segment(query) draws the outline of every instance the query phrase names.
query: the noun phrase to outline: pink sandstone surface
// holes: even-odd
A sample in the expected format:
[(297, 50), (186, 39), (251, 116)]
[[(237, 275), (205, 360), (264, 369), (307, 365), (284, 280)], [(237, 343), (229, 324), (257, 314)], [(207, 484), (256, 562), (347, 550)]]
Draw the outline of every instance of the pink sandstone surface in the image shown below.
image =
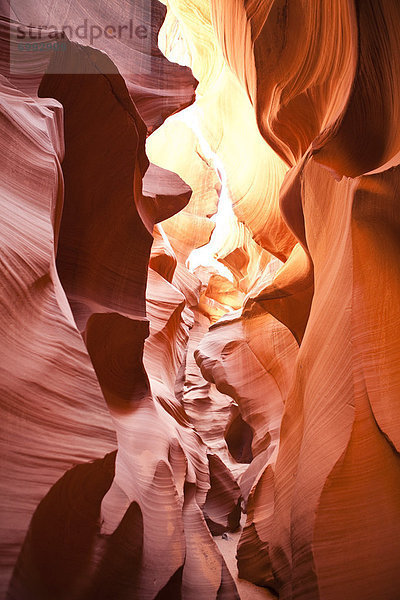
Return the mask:
[[(397, 600), (400, 596), (400, 328), (399, 211), (400, 9), (396, 0), (168, 0), (41, 2), (14, 0), (0, 5), (0, 177), (1, 301), (0, 388), (0, 596), (10, 600), (248, 600), (278, 597), (282, 600)], [(86, 35), (76, 35), (83, 23)]]

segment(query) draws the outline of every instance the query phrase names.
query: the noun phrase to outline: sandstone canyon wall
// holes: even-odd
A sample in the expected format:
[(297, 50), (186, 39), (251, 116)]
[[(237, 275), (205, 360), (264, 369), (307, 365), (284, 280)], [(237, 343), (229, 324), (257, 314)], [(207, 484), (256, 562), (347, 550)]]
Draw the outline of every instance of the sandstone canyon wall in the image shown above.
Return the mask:
[(42, 2), (15, 0), (0, 4), (1, 86), (1, 222), (1, 364), (0, 595), (8, 600), (221, 600), (271, 598), (294, 600), (397, 600), (400, 596), (400, 459), (399, 455), (400, 325), (399, 219), (396, 204), (399, 192), (400, 8), (395, 0), (173, 0)]

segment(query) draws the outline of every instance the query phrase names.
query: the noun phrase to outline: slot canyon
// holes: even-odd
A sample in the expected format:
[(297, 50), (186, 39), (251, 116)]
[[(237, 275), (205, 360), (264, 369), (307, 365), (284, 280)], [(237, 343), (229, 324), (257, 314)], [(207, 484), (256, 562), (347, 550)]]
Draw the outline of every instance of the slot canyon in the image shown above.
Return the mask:
[(393, 0), (0, 0), (0, 391), (0, 600), (376, 600), (400, 600), (400, 2)]

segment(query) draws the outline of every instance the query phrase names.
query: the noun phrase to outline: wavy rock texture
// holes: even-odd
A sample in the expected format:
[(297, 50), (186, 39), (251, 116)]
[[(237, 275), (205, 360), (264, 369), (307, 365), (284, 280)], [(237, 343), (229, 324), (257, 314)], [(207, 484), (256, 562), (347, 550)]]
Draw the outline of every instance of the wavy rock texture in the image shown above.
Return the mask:
[[(182, 386), (180, 393), (183, 405), (193, 424), (203, 440), (212, 451), (220, 454), (228, 461), (227, 446), (223, 439), (223, 435), (231, 413), (232, 400), (226, 396), (219, 393), (214, 386), (204, 379), (194, 358), (194, 353), (198, 345), (208, 330), (210, 322), (208, 318), (196, 309), (194, 313), (195, 321), (190, 333), (185, 360), (182, 366)], [(206, 413), (208, 418), (203, 418)]]
[[(36, 43), (46, 39), (46, 32), (62, 31), (63, 26), (66, 35), (70, 40), (85, 46), (91, 46), (106, 53), (117, 67), (123, 77), (141, 115), (150, 129), (158, 127), (166, 117), (182, 106), (192, 101), (196, 83), (189, 69), (181, 67), (166, 60), (158, 48), (157, 43), (158, 31), (165, 17), (165, 8), (156, 0), (123, 0), (111, 3), (104, 0), (91, 4), (84, 1), (73, 2), (66, 6), (64, 2), (47, 0), (39, 5), (32, 0), (13, 0), (2, 14), (7, 17), (27, 26), (31, 25), (43, 27), (41, 33), (33, 32), (31, 38), (28, 31), (24, 37), (17, 37), (17, 32), (13, 39), (17, 42)], [(13, 56), (17, 67), (21, 53), (15, 53)], [(26, 60), (32, 60), (32, 52), (24, 52)], [(59, 39), (53, 36), (52, 41)], [(27, 74), (32, 72), (29, 68)]]
[[(212, 0), (211, 4), (216, 31), (225, 57), (246, 90), (255, 110), (260, 130), (267, 142), (291, 167), (298, 162), (321, 131), (331, 126), (339, 116), (346, 104), (355, 70), (357, 30), (354, 21), (355, 6), (345, 0), (337, 2), (301, 1), (290, 7), (282, 0), (250, 1), (236, 0), (232, 3)], [(298, 35), (287, 35), (297, 29)], [(323, 48), (323, 52), (316, 52), (315, 48)]]
[[(209, 484), (209, 468), (204, 445), (185, 418), (184, 412), (173, 396), (174, 374), (169, 357), (178, 370), (191, 320), (183, 294), (153, 269), (149, 271), (148, 304), (151, 308), (152, 286), (165, 296), (164, 305), (150, 312), (150, 336), (145, 360), (153, 391), (143, 364), (143, 348), (148, 329), (144, 295), (154, 222), (164, 219), (186, 204), (190, 195), (180, 179), (158, 170), (155, 198), (143, 196), (141, 180), (149, 164), (144, 152), (145, 126), (129, 96), (123, 80), (108, 58), (98, 51), (67, 43), (63, 54), (51, 56), (49, 71), (42, 80), (39, 94), (59, 98), (64, 113), (66, 150), (63, 162), (65, 199), (57, 247), (57, 268), (76, 320), (74, 320), (55, 271), (51, 216), (58, 214), (57, 197), (62, 201), (62, 179), (59, 161), (51, 136), (51, 112), (42, 100), (34, 101), (25, 96), (21, 112), (33, 111), (31, 122), (47, 119), (50, 124), (37, 132), (47, 161), (38, 162), (38, 168), (48, 168), (48, 201), (37, 209), (48, 229), (48, 260), (42, 259), (40, 221), (37, 216), (39, 267), (32, 266), (32, 282), (26, 284), (45, 295), (46, 287), (59, 286), (55, 302), (81, 346), (81, 352), (90, 366), (79, 331), (83, 332), (88, 352), (112, 417), (112, 426), (105, 409), (92, 366), (88, 369), (100, 403), (99, 415), (92, 416), (89, 403), (87, 417), (79, 418), (84, 407), (77, 405), (69, 412), (62, 404), (49, 423), (62, 423), (59, 444), (54, 447), (60, 475), (65, 469), (66, 439), (79, 446), (68, 464), (96, 457), (80, 439), (80, 431), (90, 438), (99, 455), (114, 445), (113, 428), (117, 433), (118, 453), (99, 462), (75, 468), (53, 486), (36, 511), (10, 585), (9, 598), (123, 597), (127, 594), (140, 599), (172, 594), (199, 598), (236, 597), (235, 585), (205, 523), (200, 507), (205, 503)], [(42, 475), (32, 475), (34, 505), (44, 493)], [(25, 531), (33, 506), (29, 496), (21, 524)], [(108, 426), (103, 443), (95, 437), (104, 419)], [(21, 542), (10, 523), (11, 533), (6, 535), (7, 543)], [(47, 435), (40, 419), (35, 440)], [(50, 99), (49, 107), (61, 115), (61, 105)], [(222, 481), (225, 470), (216, 466), (214, 477)], [(31, 447), (34, 467), (42, 453)], [(50, 479), (44, 469), (46, 486), (56, 480), (57, 470)], [(198, 559), (206, 553), (213, 567)], [(11, 455), (7, 469), (19, 463)], [(84, 382), (84, 372), (77, 370), (77, 380)], [(58, 401), (51, 386), (47, 395)], [(113, 161), (112, 156), (124, 157), (125, 162)], [(23, 365), (21, 348), (16, 364)], [(130, 560), (137, 566), (130, 576)], [(79, 410), (78, 427), (72, 421)], [(75, 490), (82, 490), (82, 496), (75, 498)], [(58, 535), (66, 542), (61, 549)], [(79, 73), (74, 73), (75, 64), (79, 64)], [(23, 94), (15, 91), (18, 101)], [(87, 110), (89, 98), (92, 110)]]
[[(393, 394), (399, 385), (395, 364), (399, 346), (392, 336), (398, 315), (398, 276), (396, 264), (396, 218), (393, 211), (397, 191), (397, 134), (391, 124), (398, 107), (398, 44), (394, 31), (400, 16), (396, 2), (385, 2), (378, 8), (374, 3), (299, 3), (293, 6), (278, 2), (254, 3), (237, 1), (233, 4), (213, 2), (213, 15), (223, 52), (252, 98), (258, 124), (265, 138), (293, 168), (288, 186), (282, 189), (281, 208), (313, 264), (315, 287), (311, 310), (298, 357), (295, 383), (286, 401), (275, 478), (275, 504), (268, 534), (272, 569), (282, 598), (397, 598), (400, 584), (395, 565), (399, 562), (399, 460), (396, 436), (396, 404)], [(243, 25), (241, 38), (232, 42), (238, 19)], [(384, 297), (378, 290), (385, 280)]]
[(55, 267), (55, 243), (58, 233), (57, 216), (62, 208), (63, 196), (63, 181), (60, 163), (63, 157), (62, 106), (53, 99), (36, 101), (19, 91), (2, 76), (1, 85), (2, 195), (1, 259), (2, 263), (1, 324), (2, 337), (1, 352), (1, 418), (2, 422), (1, 445), (1, 491), (2, 505), (1, 528), (1, 592), (3, 596), (33, 512), (50, 486), (72, 465), (100, 457), (115, 447), (115, 434), (94, 372), (81, 337), (77, 329)]
[(399, 339), (399, 219), (395, 204), (399, 191), (399, 44), (400, 10), (396, 1), (348, 0), (195, 0), (88, 2), (12, 0), (0, 21), (1, 69), (2, 220), (1, 401), (1, 594), (13, 600), (94, 599), (256, 599), (278, 594), (281, 600), (398, 600), (400, 587)]
[[(273, 493), (274, 468), (279, 442), (280, 425), (285, 400), (290, 389), (293, 378), (295, 362), (299, 348), (289, 330), (267, 313), (257, 317), (218, 321), (204, 337), (195, 353), (196, 359), (205, 377), (216, 384), (220, 391), (232, 396), (239, 406), (241, 417), (251, 430), (251, 452), (252, 462), (240, 480), (241, 491), (247, 504), (247, 521), (238, 548), (238, 559), (239, 575), (259, 585), (273, 586), (272, 574), (268, 564), (268, 531)], [(243, 440), (243, 432), (239, 427), (236, 433), (239, 439), (230, 443), (237, 445)]]

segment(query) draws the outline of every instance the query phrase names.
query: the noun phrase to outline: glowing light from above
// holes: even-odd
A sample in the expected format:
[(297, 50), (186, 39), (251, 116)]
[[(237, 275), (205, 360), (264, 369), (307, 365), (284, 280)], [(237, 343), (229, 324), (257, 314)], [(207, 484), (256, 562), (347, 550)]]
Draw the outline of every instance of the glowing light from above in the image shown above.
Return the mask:
[(227, 183), (226, 175), (223, 163), (216, 153), (211, 148), (204, 136), (200, 127), (196, 106), (194, 105), (172, 118), (176, 118), (185, 122), (187, 126), (191, 128), (198, 140), (202, 152), (207, 161), (212, 164), (220, 180), (221, 186), (217, 212), (209, 219), (216, 224), (208, 244), (199, 248), (193, 250), (187, 260), (187, 267), (192, 273), (198, 266), (209, 267), (232, 282), (234, 278), (230, 270), (218, 260), (218, 255), (223, 249), (230, 235), (231, 231), (237, 227), (237, 219), (234, 213)]
[(174, 62), (183, 66), (190, 66), (192, 61), (184, 35), (181, 27), (179, 21), (171, 10), (168, 10), (163, 26), (159, 32), (158, 41), (158, 45), (163, 54), (172, 62)]

